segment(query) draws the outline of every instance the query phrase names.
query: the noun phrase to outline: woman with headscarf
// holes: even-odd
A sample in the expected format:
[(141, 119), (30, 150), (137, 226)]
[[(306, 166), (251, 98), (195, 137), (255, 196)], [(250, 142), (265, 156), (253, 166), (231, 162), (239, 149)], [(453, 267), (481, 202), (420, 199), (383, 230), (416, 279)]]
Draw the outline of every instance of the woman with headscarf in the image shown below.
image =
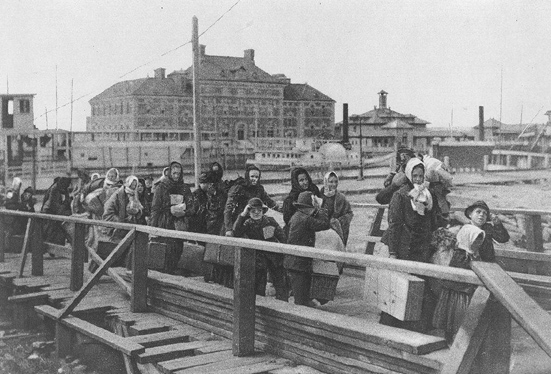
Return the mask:
[[(114, 194), (112, 194), (105, 204), (103, 217), (101, 218), (105, 221), (127, 223), (138, 223), (138, 219), (142, 215), (143, 209), (143, 205), (140, 203), (137, 190), (139, 183), (137, 176), (130, 176), (125, 179), (124, 185), (119, 188)], [(107, 228), (105, 232), (111, 241), (117, 243), (126, 235), (127, 230)]]
[[(224, 218), (223, 233), (227, 236), (234, 236), (233, 228), (234, 224), (238, 217), (244, 210), (251, 198), (258, 198), (267, 206), (272, 209), (278, 209), (277, 203), (271, 199), (260, 182), (261, 178), (261, 170), (257, 167), (253, 165), (247, 167), (245, 174), (245, 178), (239, 178), (229, 190), (224, 209)], [(221, 261), (213, 262), (206, 261), (212, 265), (212, 271), (204, 277), (207, 281), (211, 280), (219, 284), (232, 288), (233, 286), (233, 266)], [(205, 252), (205, 259), (210, 258), (209, 253)]]
[(137, 223), (143, 225), (147, 225), (147, 222), (150, 216), (150, 204), (147, 203), (147, 196), (145, 179), (141, 178), (138, 178), (137, 195), (140, 202), (143, 208), (142, 213), (138, 219)]
[(308, 172), (304, 168), (298, 167), (291, 170), (291, 191), (285, 199), (283, 203), (283, 218), (285, 225), (284, 229), (287, 234), (288, 232), (288, 225), (291, 218), (293, 216), (297, 209), (294, 204), (297, 200), (300, 193), (306, 191), (310, 191), (315, 197), (321, 197), (320, 190), (313, 182)]
[(396, 170), (387, 176), (384, 182), (384, 187), (376, 196), (376, 201), (380, 204), (389, 204), (390, 201), (393, 195), (403, 184), (407, 183), (407, 178), (405, 175), (405, 168), (409, 160), (416, 157), (415, 153), (412, 149), (405, 147), (401, 147), (396, 154)]
[[(21, 200), (20, 191), (22, 183), (21, 179), (17, 177), (14, 177), (11, 188), (8, 189), (6, 193), (6, 198), (4, 202), (4, 207), (8, 210), (19, 210), (21, 204)], [(2, 222), (6, 228), (6, 237), (10, 238), (13, 235), (19, 233), (19, 226), (18, 222), (21, 223), (22, 221), (20, 217), (6, 215), (2, 218)], [(23, 228), (23, 233), (25, 232), (26, 224), (26, 218), (25, 221), (25, 228)]]
[(337, 175), (333, 170), (324, 175), (324, 185), (321, 190), (322, 200), (323, 198), (322, 208), (327, 210), (329, 218), (332, 220), (331, 225), (340, 236), (345, 246), (346, 246), (348, 240), (350, 225), (353, 215), (350, 203), (349, 203), (344, 194), (338, 191), (338, 184), (339, 180)]
[(212, 183), (207, 192), (208, 197), (207, 212), (207, 233), (215, 235), (225, 234), (225, 230), (222, 232), (224, 224), (224, 210), (228, 195), (228, 189), (227, 182), (223, 180), (223, 167), (217, 162), (213, 162), (210, 166), (210, 175), (212, 179)]
[[(424, 262), (429, 262), (432, 253), (430, 248), (431, 234), (436, 228), (436, 213), (437, 205), (433, 203), (433, 198), (424, 180), (425, 167), (422, 161), (417, 158), (411, 158), (406, 164), (404, 172), (408, 181), (393, 194), (388, 211), (388, 227), (380, 241), (388, 246), (390, 257), (405, 260)], [(420, 321), (403, 322), (386, 313), (381, 314), (381, 323), (421, 332), (426, 332), (430, 326), (434, 304), (434, 298), (429, 287), (425, 287), (421, 317)]]
[[(182, 165), (175, 161), (170, 164), (166, 177), (161, 180), (155, 188), (151, 211), (150, 226), (172, 230), (185, 231), (189, 231), (189, 218), (191, 214), (191, 208), (193, 201), (191, 190), (183, 181), (183, 170)], [(164, 238), (160, 239), (167, 244), (167, 252), (165, 258), (164, 272), (171, 274), (175, 272), (179, 261), (183, 251), (183, 241), (176, 239)]]
[[(72, 180), (68, 177), (58, 177), (46, 192), (41, 210), (40, 212), (55, 215), (62, 215), (69, 216), (72, 214), (71, 205), (71, 199), (69, 189)], [(43, 227), (44, 241), (56, 244), (64, 245), (67, 237), (66, 233), (60, 221), (56, 221), (46, 220), (46, 221)]]

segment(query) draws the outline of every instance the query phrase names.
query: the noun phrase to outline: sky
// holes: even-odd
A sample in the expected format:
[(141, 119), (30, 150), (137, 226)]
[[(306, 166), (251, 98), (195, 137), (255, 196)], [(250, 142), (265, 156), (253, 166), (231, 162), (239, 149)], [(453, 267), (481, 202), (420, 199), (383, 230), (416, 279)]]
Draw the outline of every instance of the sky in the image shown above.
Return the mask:
[(551, 2), (538, 0), (419, 1), (267, 0), (131, 0), (127, 1), (87, 0), (3, 0), (0, 16), (0, 44), (3, 48), (0, 60), (0, 93), (34, 93), (35, 126), (40, 129), (51, 128), (71, 129), (71, 85), (73, 81), (73, 112), (72, 129), (84, 131), (90, 111), (89, 100), (117, 82), (152, 76), (155, 68), (164, 67), (168, 73), (192, 65), (191, 43), (192, 17), (198, 16), (200, 40), (209, 55), (242, 56), (245, 49), (254, 49), (257, 66), (271, 74), (284, 73), (294, 83), (307, 83), (335, 100), (336, 123), (342, 120), (342, 103), (349, 103), (349, 114), (361, 114), (378, 105), (378, 91), (388, 91), (387, 105), (397, 112), (414, 114), (438, 127), (472, 127), (478, 124), (478, 106), (484, 106), (486, 119), (494, 118), (506, 123), (545, 123), (551, 106)]

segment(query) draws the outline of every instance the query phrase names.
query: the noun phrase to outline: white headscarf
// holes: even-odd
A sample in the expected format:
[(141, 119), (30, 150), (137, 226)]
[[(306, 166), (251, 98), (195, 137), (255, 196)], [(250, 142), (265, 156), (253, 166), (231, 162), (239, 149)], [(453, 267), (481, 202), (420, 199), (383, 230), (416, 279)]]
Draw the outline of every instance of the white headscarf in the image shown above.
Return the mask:
[(336, 189), (331, 191), (329, 189), (329, 179), (331, 176), (335, 176), (337, 179), (337, 183), (339, 179), (337, 175), (334, 171), (328, 171), (324, 176), (324, 195), (328, 197), (331, 197), (335, 195), (337, 190)]
[(22, 180), (18, 177), (14, 177), (13, 181), (12, 182), (12, 189), (15, 191), (19, 191), (21, 187), (22, 183)]
[[(130, 175), (132, 176), (127, 177), (124, 184), (125, 192), (130, 195), (134, 195), (137, 189), (139, 182), (138, 178), (136, 176)], [(131, 186), (134, 181), (136, 181), (136, 185), (132, 190), (132, 187)]]
[[(105, 180), (104, 181), (104, 188), (110, 187), (117, 183), (120, 178), (120, 175), (118, 169), (114, 168), (112, 168), (107, 171)], [(108, 179), (108, 176), (111, 171), (114, 171), (116, 174), (115, 180)]]
[(417, 184), (413, 182), (412, 172), (415, 167), (419, 165), (423, 165), (423, 169), (424, 171), (424, 166), (423, 162), (419, 159), (415, 157), (409, 160), (405, 168), (405, 174), (414, 187), (409, 193), (411, 200), (412, 207), (418, 214), (423, 215), (425, 214), (425, 210), (431, 210), (433, 205), (432, 197), (427, 187), (427, 183), (423, 181), (423, 184)]
[(476, 239), (482, 234), (483, 241), (485, 237), (485, 231), (474, 225), (470, 224), (464, 224), (457, 234), (457, 247), (466, 251), (471, 257), (475, 258), (479, 258), (479, 253), (473, 250), (472, 246)]

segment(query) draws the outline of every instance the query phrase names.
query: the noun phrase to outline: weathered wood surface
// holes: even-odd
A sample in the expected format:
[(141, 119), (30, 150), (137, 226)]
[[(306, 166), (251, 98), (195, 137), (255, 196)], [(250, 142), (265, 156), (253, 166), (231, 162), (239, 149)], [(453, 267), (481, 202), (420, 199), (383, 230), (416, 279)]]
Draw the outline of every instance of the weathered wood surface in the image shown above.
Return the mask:
[(551, 356), (551, 329), (547, 328), (542, 328), (542, 326), (551, 326), (551, 316), (539, 307), (536, 302), (527, 295), (518, 284), (515, 283), (499, 265), (493, 263), (477, 262), (473, 262), (472, 268), (492, 293), (503, 305), (509, 312), (518, 324), (519, 323), (546, 353)]
[(93, 324), (76, 317), (69, 316), (62, 319), (58, 318), (61, 313), (61, 311), (46, 305), (36, 306), (35, 310), (43, 315), (56, 320), (64, 326), (90, 337), (130, 356), (140, 354), (145, 352), (145, 348), (141, 345), (133, 342), (99, 327)]

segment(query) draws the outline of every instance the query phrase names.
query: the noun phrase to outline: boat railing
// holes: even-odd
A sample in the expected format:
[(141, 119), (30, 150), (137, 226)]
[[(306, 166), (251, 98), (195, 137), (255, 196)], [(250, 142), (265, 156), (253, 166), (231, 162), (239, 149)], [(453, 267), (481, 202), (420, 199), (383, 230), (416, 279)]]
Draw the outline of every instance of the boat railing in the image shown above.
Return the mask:
[[(133, 250), (131, 283), (125, 287), (131, 298), (131, 308), (133, 312), (147, 312), (148, 273), (147, 262), (149, 237), (153, 236), (231, 246), (235, 248), (233, 322), (233, 355), (246, 356), (254, 353), (255, 335), (255, 306), (256, 300), (254, 283), (255, 251), (260, 250), (275, 253), (313, 258), (328, 261), (334, 261), (365, 268), (399, 272), (471, 284), (477, 286), (460, 328), (443, 364), (442, 373), (468, 372), (485, 338), (491, 335), (491, 343), (496, 353), (486, 357), (482, 366), (506, 368), (502, 372), (508, 372), (510, 357), (510, 316), (514, 318), (551, 358), (551, 330), (545, 327), (551, 326), (551, 316), (545, 311), (496, 263), (473, 262), (472, 270), (468, 270), (416, 262), (379, 257), (358, 253), (350, 253), (262, 241), (162, 229), (146, 226), (91, 220), (83, 218), (4, 210), (0, 210), (0, 238), (4, 239), (7, 219), (17, 217), (29, 217), (24, 240), (19, 276), (23, 275), (27, 254), (31, 253), (31, 275), (43, 275), (44, 269), (43, 257), (45, 244), (42, 238), (42, 222), (49, 220), (68, 223), (75, 227), (72, 239), (70, 288), (78, 292), (54, 315), (58, 322), (69, 316), (94, 285), (126, 251)], [(86, 229), (89, 224), (126, 230), (127, 234), (118, 244), (90, 278), (84, 283), (83, 272), (87, 251), (84, 241)], [(5, 240), (0, 240), (0, 262), (4, 261)], [(96, 254), (90, 251), (92, 257)]]

